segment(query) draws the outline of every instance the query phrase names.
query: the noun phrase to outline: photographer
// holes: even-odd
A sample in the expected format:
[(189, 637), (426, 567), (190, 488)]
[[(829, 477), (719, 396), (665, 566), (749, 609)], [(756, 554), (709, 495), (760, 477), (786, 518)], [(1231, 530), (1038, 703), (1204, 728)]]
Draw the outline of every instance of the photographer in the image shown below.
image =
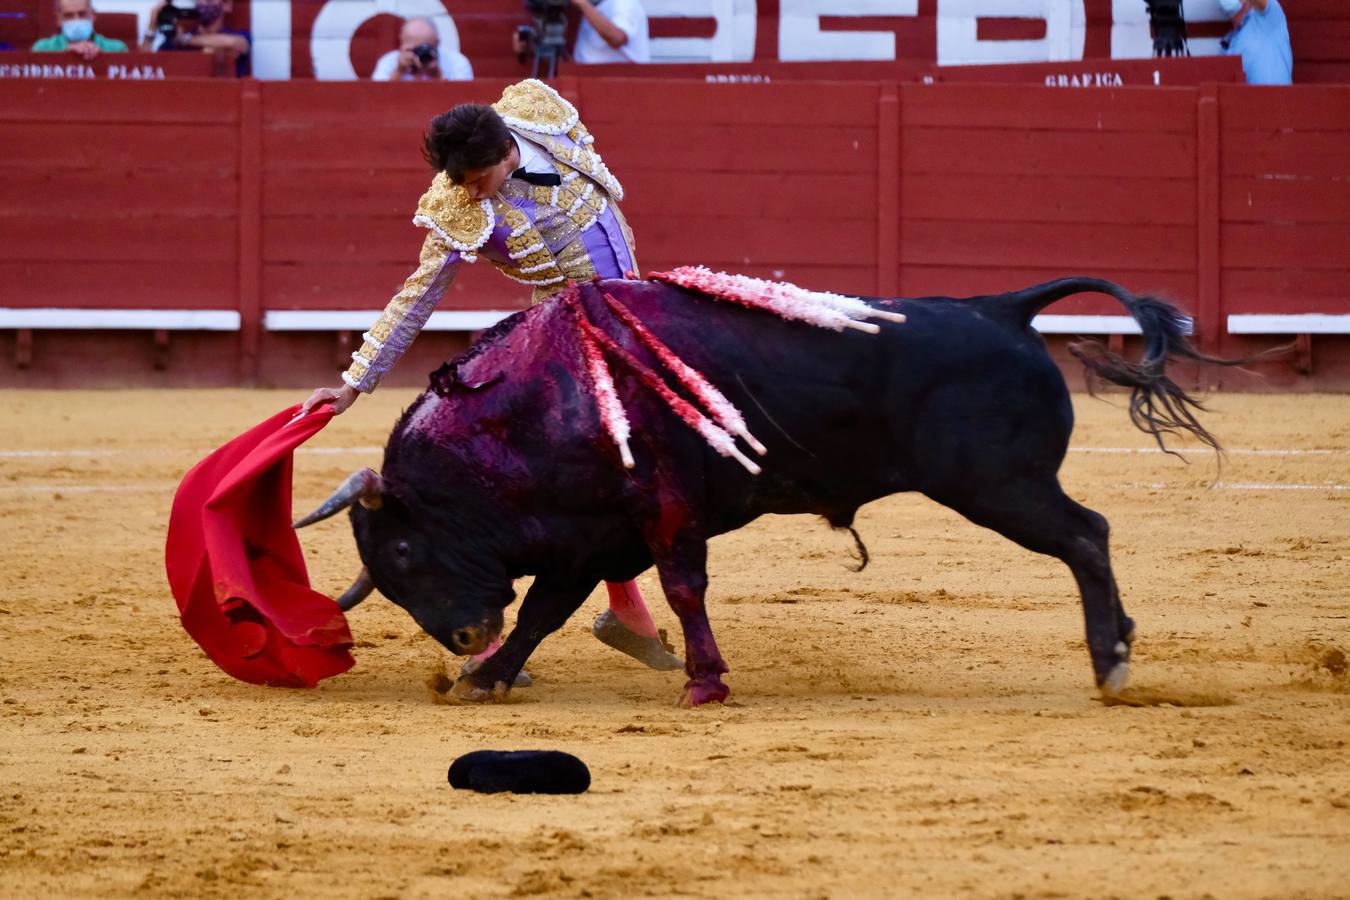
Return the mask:
[(1247, 84), (1282, 85), (1292, 84), (1293, 60), (1286, 17), (1279, 0), (1219, 0), (1220, 7), (1233, 23), (1233, 31), (1224, 38), (1222, 45), (1228, 54), (1241, 57)]
[(400, 30), (398, 50), (387, 53), (378, 60), (371, 76), (372, 81), (429, 80), (472, 80), (474, 76), (471, 62), (457, 50), (445, 50), (441, 48), (439, 34), (432, 19), (424, 17), (414, 17), (406, 20)]
[(248, 31), (226, 27), (226, 19), (233, 11), (233, 0), (198, 0), (192, 8), (178, 7), (171, 1), (158, 3), (151, 14), (156, 29), (148, 34), (142, 49), (160, 51), (195, 51), (212, 53), (225, 52), (234, 54), (236, 77), (248, 77), (251, 73), (251, 37)]
[[(610, 63), (649, 63), (650, 59), (647, 16), (639, 0), (544, 0), (526, 0), (526, 8), (536, 14), (536, 26), (519, 28), (513, 40), (514, 50), (522, 59), (530, 54), (566, 56), (546, 47), (552, 24), (556, 24), (557, 43), (561, 45), (564, 21), (563, 12), (569, 3), (580, 12), (582, 17), (572, 57), (575, 62), (585, 64)], [(536, 63), (536, 75), (541, 70)]]
[(600, 0), (599, 4), (586, 0), (572, 0), (572, 5), (581, 12), (583, 18), (578, 33), (573, 55), (575, 62), (584, 64), (607, 63), (649, 63), (650, 59), (647, 16), (639, 0)]

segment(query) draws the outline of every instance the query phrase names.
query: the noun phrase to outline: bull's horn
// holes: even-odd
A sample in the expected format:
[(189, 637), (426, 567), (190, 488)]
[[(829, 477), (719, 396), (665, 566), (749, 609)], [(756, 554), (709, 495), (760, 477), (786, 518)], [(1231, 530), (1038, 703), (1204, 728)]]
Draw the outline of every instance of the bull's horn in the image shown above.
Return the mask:
[(350, 475), (337, 490), (315, 510), (292, 525), (298, 529), (330, 517), (358, 501), (368, 509), (378, 509), (381, 503), (381, 493), (382, 486), (380, 476), (370, 468), (364, 468)]
[(365, 599), (374, 590), (374, 584), (366, 567), (362, 568), (355, 581), (336, 601), (343, 612), (349, 611)]

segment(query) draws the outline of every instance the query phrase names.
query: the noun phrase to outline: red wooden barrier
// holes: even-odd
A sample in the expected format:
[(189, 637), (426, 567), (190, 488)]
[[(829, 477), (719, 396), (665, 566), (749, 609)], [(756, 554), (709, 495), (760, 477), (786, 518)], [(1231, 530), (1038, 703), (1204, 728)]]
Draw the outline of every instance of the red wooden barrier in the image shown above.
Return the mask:
[(0, 307), (148, 308), (236, 308), (240, 106), (238, 83), (203, 80), (153, 83), (69, 82), (0, 82)]
[[(1350, 87), (1063, 90), (1017, 85), (723, 84), (566, 78), (558, 86), (580, 106), (600, 150), (624, 184), (643, 270), (693, 262), (840, 291), (908, 295), (986, 293), (1076, 272), (1111, 277), (1139, 292), (1161, 292), (1193, 311), (1202, 346), (1231, 354), (1279, 340), (1229, 334), (1228, 315), (1350, 312)], [(0, 82), (0, 307), (237, 310), (239, 333), (172, 336), (162, 374), (148, 371), (146, 335), (40, 333), (31, 340), (31, 369), (17, 371), (10, 361), (26, 353), (14, 331), (0, 331), (0, 384), (237, 382), (317, 383), (333, 378), (334, 336), (264, 332), (267, 310), (378, 310), (410, 271), (424, 233), (409, 220), (430, 176), (418, 154), (426, 118), (460, 101), (494, 99), (503, 84), (402, 85), (202, 82), (165, 83)], [(444, 309), (518, 309), (526, 293), (482, 263), (465, 268)], [(1315, 337), (1315, 379), (1297, 378), (1288, 366), (1269, 369), (1272, 384), (1350, 385), (1350, 349), (1344, 337)], [(429, 334), (396, 377), (411, 384), (464, 339)], [(1085, 297), (1064, 302), (1054, 313), (1121, 313), (1109, 299)]]
[[(1043, 88), (956, 85), (906, 88), (901, 92), (904, 135), (901, 294), (980, 293), (1005, 289), (1009, 283), (1038, 281), (1087, 270), (1129, 285), (1134, 289), (1189, 299), (1195, 296), (1196, 95), (1192, 89), (1119, 90), (1049, 96)], [(1056, 311), (1114, 314), (1119, 311), (1108, 298), (1079, 297), (1062, 304)]]

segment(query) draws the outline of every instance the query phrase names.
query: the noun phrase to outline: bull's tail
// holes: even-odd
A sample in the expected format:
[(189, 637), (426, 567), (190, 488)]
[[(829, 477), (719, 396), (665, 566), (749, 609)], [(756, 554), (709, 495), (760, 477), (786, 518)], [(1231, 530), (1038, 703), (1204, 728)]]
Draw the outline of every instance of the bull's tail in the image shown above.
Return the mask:
[(1154, 297), (1136, 296), (1111, 281), (1087, 277), (1075, 277), (1048, 282), (1006, 295), (1003, 300), (1016, 310), (1024, 327), (1038, 311), (1058, 300), (1076, 293), (1100, 292), (1111, 296), (1121, 303), (1140, 326), (1145, 347), (1141, 360), (1134, 363), (1107, 349), (1100, 341), (1082, 339), (1069, 344), (1068, 350), (1083, 363), (1090, 374), (1131, 389), (1130, 414), (1133, 425), (1154, 438), (1163, 451), (1173, 453), (1164, 444), (1164, 436), (1185, 432), (1219, 452), (1222, 448), (1216, 438), (1197, 420), (1195, 412), (1206, 408), (1172, 380), (1165, 371), (1169, 358), (1182, 358), (1209, 365), (1232, 366), (1247, 364), (1257, 357), (1235, 360), (1220, 359), (1201, 353), (1186, 336), (1192, 320), (1174, 306)]

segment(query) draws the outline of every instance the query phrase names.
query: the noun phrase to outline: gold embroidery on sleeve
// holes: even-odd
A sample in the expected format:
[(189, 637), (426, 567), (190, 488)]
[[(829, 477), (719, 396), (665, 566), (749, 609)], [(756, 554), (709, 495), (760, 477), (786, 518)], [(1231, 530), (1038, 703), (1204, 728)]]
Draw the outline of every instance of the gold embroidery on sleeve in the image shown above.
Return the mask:
[[(452, 251), (435, 232), (427, 235), (420, 251), (418, 268), (406, 279), (402, 288), (396, 293), (367, 334), (382, 345), (389, 337), (393, 330), (407, 315), (411, 308), (423, 295), (442, 268), (446, 259)], [(367, 339), (354, 356), (354, 361), (348, 372), (353, 381), (359, 381), (378, 354), (380, 348)]]

